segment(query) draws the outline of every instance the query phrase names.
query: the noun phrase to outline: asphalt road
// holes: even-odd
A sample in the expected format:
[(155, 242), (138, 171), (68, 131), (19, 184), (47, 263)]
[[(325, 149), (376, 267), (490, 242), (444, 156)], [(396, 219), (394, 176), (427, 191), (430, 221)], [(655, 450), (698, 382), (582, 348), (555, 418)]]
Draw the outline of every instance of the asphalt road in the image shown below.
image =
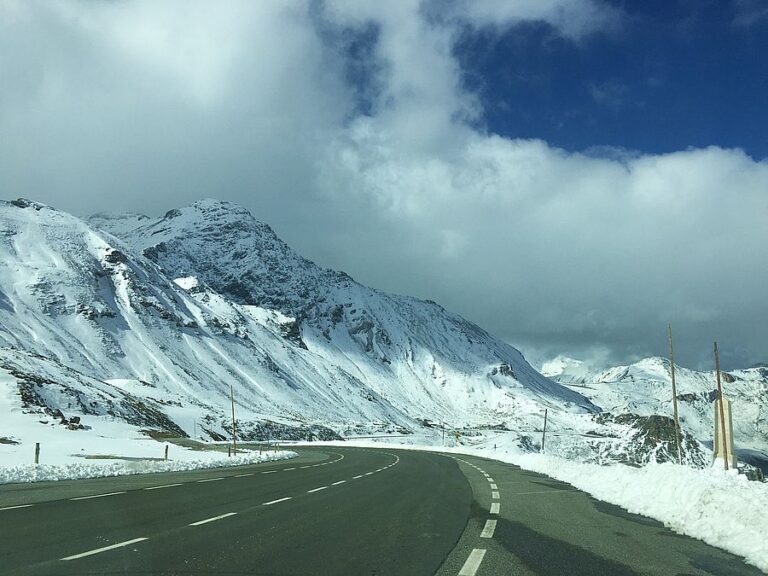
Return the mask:
[(313, 447), (299, 449), (299, 459), (236, 468), (51, 483), (0, 486), (0, 574), (122, 574), (439, 575), (554, 574), (614, 575), (635, 574), (704, 575), (762, 574), (736, 557), (692, 539), (676, 535), (658, 523), (595, 500), (565, 484), (495, 461), (411, 451)]

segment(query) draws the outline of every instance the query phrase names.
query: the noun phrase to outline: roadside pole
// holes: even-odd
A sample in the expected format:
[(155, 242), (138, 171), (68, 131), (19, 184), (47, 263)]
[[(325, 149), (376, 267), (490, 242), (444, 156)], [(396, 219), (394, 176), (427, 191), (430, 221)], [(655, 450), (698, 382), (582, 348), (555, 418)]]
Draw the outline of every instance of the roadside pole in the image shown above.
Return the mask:
[(673, 408), (675, 432), (675, 439), (678, 458), (678, 464), (682, 465), (682, 457), (680, 439), (680, 430), (678, 414), (678, 410), (676, 389), (673, 341), (671, 324), (669, 324), (669, 338), (670, 360), (670, 366), (672, 389)]
[(723, 453), (724, 467), (727, 472), (729, 468), (728, 461), (728, 451), (726, 433), (724, 409), (724, 403), (725, 401), (722, 390), (719, 365), (719, 360), (717, 342), (714, 342), (714, 351), (716, 376), (719, 400), (719, 413), (721, 429), (721, 434), (723, 446)]
[(547, 422), (547, 416), (548, 410), (549, 409), (545, 408), (544, 417), (544, 422), (542, 434), (541, 451), (541, 453), (544, 453), (545, 439), (546, 430)]
[(35, 462), (34, 462), (36, 465), (39, 464), (40, 447), (40, 443), (38, 441), (35, 446)]
[(235, 408), (234, 401), (233, 388), (231, 384), (230, 386), (232, 413), (232, 432), (233, 446), (233, 450), (235, 457), (237, 454), (236, 424), (235, 413)]

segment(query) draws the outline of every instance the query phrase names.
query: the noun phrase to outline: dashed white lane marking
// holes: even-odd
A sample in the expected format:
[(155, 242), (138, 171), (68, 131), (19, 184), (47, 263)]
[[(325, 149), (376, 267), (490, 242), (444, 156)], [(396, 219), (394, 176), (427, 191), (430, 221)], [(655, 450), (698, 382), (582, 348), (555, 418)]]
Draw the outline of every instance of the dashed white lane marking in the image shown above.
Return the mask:
[(320, 491), (328, 488), (328, 486), (323, 486), (318, 488), (312, 489), (307, 491), (307, 493), (312, 493)]
[(491, 514), (499, 514), (500, 508), (500, 504), (499, 502), (495, 502), (491, 504), (490, 513)]
[(496, 499), (496, 500), (500, 499), (500, 496), (498, 491), (493, 491), (492, 494), (492, 499)]
[(235, 512), (228, 513), (217, 516), (189, 524), (189, 526), (197, 526), (222, 519), (231, 516), (238, 514)]
[(334, 486), (342, 484), (346, 482), (346, 480), (342, 480), (332, 483), (332, 486)]
[(165, 485), (155, 486), (144, 488), (142, 489), (145, 490), (151, 490), (162, 489), (172, 487), (182, 486), (184, 484), (178, 483), (174, 483), (176, 484), (171, 484)]
[(30, 507), (34, 505), (31, 504), (27, 504), (23, 505), (19, 505), (11, 506), (0, 508), (0, 511), (7, 510), (22, 508)]
[(285, 497), (278, 499), (274, 500), (263, 503), (264, 506), (272, 505), (278, 503), (289, 500), (293, 497)]
[(282, 469), (285, 471), (291, 471), (297, 469), (294, 467), (290, 467), (292, 468), (288, 468)]
[(369, 476), (373, 474), (375, 472), (368, 472), (363, 475), (365, 476)]
[(263, 474), (268, 474), (277, 472), (277, 470), (269, 470), (271, 471), (265, 471), (261, 473)]
[(481, 538), (492, 538), (497, 524), (497, 520), (493, 519), (488, 519), (480, 535)]
[(493, 483), (491, 483), (490, 486), (491, 489), (494, 490), (498, 490), (498, 488), (497, 484)]
[(353, 479), (358, 479), (363, 477), (362, 473), (361, 475), (354, 476)]
[(309, 465), (307, 465), (299, 467), (302, 469), (306, 469), (312, 466)]
[(92, 550), (82, 553), (62, 558), (60, 559), (63, 561), (68, 561), (96, 554), (110, 550), (130, 545), (139, 542), (149, 539), (145, 537), (141, 537), (108, 546)]
[(464, 565), (459, 573), (459, 576), (475, 576), (486, 553), (486, 549), (473, 549)]
[(486, 478), (489, 483), (494, 483), (495, 481), (492, 477), (488, 477)]
[(90, 499), (97, 498), (106, 497), (114, 495), (124, 494), (127, 492), (123, 491), (118, 492), (108, 493), (103, 494), (88, 496), (79, 497), (71, 498), (72, 501)]
[(252, 476), (256, 473), (245, 473), (244, 474), (240, 474), (233, 476), (236, 478), (238, 478)]
[(216, 477), (218, 478), (205, 479), (196, 481), (199, 483), (211, 482), (215, 481), (224, 480), (224, 477)]

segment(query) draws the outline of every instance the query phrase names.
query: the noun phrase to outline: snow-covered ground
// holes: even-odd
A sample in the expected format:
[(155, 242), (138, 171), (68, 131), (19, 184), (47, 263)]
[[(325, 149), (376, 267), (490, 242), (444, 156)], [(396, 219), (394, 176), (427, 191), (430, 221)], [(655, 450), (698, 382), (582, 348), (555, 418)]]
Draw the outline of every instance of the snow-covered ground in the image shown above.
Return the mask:
[(294, 452), (285, 450), (260, 453), (253, 450), (231, 457), (221, 452), (205, 451), (193, 451), (174, 446), (171, 453), (176, 457), (167, 461), (161, 460), (123, 460), (111, 459), (94, 461), (86, 460), (56, 464), (20, 464), (0, 467), (0, 483), (13, 483), (43, 481), (53, 481), (162, 472), (171, 472), (244, 465), (292, 458), (298, 455)]
[(661, 464), (651, 463), (639, 468), (620, 464), (600, 465), (569, 460), (555, 456), (521, 452), (515, 434), (495, 434), (478, 441), (475, 445), (450, 445), (443, 448), (441, 435), (420, 437), (424, 444), (416, 444), (413, 439), (354, 440), (327, 444), (423, 450), (479, 456), (513, 464), (568, 483), (603, 501), (620, 506), (630, 512), (656, 519), (675, 532), (695, 538), (738, 555), (763, 571), (768, 571), (768, 483), (748, 481), (744, 474), (727, 473), (718, 467), (698, 469), (667, 463)]
[[(2, 417), (0, 428), (0, 483), (6, 483), (98, 477), (140, 473), (176, 471), (246, 464), (295, 457), (296, 453), (288, 451), (264, 453), (250, 452), (231, 458), (221, 451), (195, 450), (155, 440), (147, 436), (142, 428), (109, 414), (83, 414), (79, 412), (84, 429), (73, 429), (61, 423), (59, 419), (34, 406), (25, 409), (20, 406), (15, 377), (0, 368), (0, 413)], [(59, 387), (75, 397), (82, 392), (75, 387), (76, 381), (59, 373), (57, 382), (48, 384), (38, 393), (66, 397)], [(35, 446), (40, 443), (39, 465), (34, 464)], [(97, 397), (93, 387), (90, 398), (95, 405)], [(102, 383), (105, 392), (109, 392), (109, 385)], [(117, 409), (118, 403), (112, 402), (113, 411)], [(168, 460), (163, 460), (168, 445)]]

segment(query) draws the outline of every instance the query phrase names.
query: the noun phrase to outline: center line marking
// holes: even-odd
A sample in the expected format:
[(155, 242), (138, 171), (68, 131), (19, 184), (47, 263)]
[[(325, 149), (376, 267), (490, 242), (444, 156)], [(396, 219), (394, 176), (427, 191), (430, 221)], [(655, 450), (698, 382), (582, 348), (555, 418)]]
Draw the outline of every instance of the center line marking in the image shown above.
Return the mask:
[(304, 465), (306, 466), (301, 466), (302, 469), (305, 469), (311, 467), (308, 465)]
[(363, 477), (362, 473), (361, 475), (354, 476), (353, 479), (358, 479)]
[(217, 478), (205, 479), (199, 480), (196, 482), (200, 483), (217, 481), (222, 480), (225, 478), (223, 477), (219, 477)]
[(68, 561), (92, 555), (102, 552), (126, 546), (142, 541), (149, 539), (145, 537), (141, 537), (127, 541), (96, 549), (89, 551), (83, 553), (61, 558), (62, 561)]
[(285, 497), (283, 498), (282, 498), (263, 503), (263, 505), (267, 506), (268, 505), (272, 505), (281, 502), (286, 501), (291, 499), (293, 497)]
[(240, 474), (233, 476), (236, 478), (238, 478), (252, 476), (256, 473), (245, 473), (244, 474)]
[(500, 496), (498, 491), (493, 491), (492, 494), (492, 499), (500, 499)]
[(459, 576), (475, 576), (485, 555), (486, 551), (485, 549), (473, 549), (464, 565), (459, 573)]
[(499, 502), (495, 502), (491, 504), (490, 513), (493, 514), (499, 514), (500, 504)]
[(498, 490), (498, 488), (497, 484), (493, 483), (491, 483), (490, 486), (491, 489), (494, 490)]
[(27, 504), (23, 505), (19, 505), (11, 506), (0, 508), (0, 511), (5, 510), (15, 509), (29, 507), (34, 506), (31, 504)]
[(491, 477), (487, 477), (488, 482), (491, 483), (495, 482), (495, 480)]
[(339, 485), (344, 483), (347, 481), (345, 480), (340, 480), (340, 481), (332, 483), (333, 486)]
[(320, 491), (328, 488), (328, 486), (324, 486), (322, 487), (317, 488), (310, 490), (308, 490), (307, 493), (312, 493)]
[(210, 518), (189, 524), (189, 526), (197, 526), (218, 520), (231, 516), (236, 515), (236, 512), (231, 512), (225, 514)]
[(178, 483), (175, 484), (163, 485), (144, 488), (144, 490), (153, 490), (166, 488), (171, 487), (181, 486), (184, 484)]
[(369, 472), (367, 473), (363, 474), (366, 476), (372, 475), (375, 472)]
[(497, 520), (493, 519), (488, 519), (480, 535), (481, 538), (492, 538), (497, 524)]
[(271, 471), (265, 471), (261, 473), (263, 474), (268, 474), (277, 472), (277, 470), (269, 470)]
[(290, 467), (292, 468), (288, 468), (282, 469), (285, 471), (291, 471), (297, 469), (294, 467)]
[(123, 491), (118, 492), (108, 493), (103, 494), (88, 496), (79, 497), (71, 498), (72, 501), (89, 499), (105, 497), (115, 495), (121, 494), (125, 494), (127, 492)]

